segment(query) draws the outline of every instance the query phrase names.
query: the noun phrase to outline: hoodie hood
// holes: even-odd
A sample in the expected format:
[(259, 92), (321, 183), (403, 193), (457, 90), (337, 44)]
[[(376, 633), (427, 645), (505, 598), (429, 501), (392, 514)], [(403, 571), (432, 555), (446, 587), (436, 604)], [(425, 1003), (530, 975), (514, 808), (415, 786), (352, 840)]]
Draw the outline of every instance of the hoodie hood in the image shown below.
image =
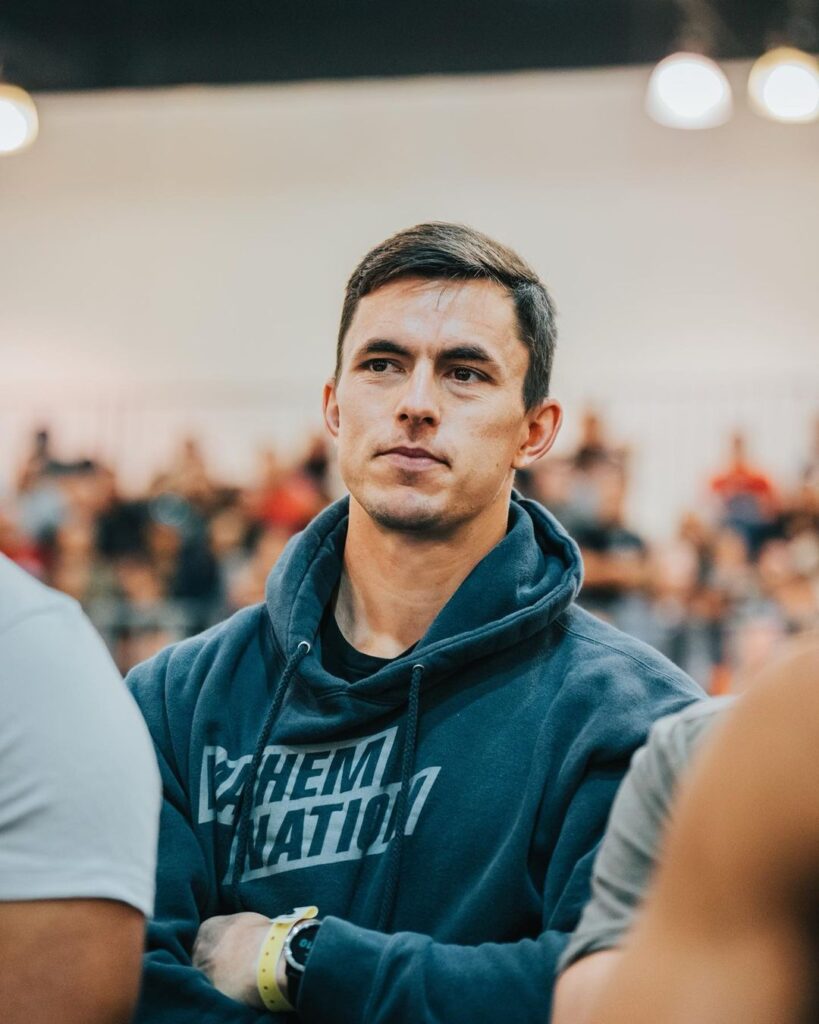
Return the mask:
[(274, 639), (283, 657), (288, 658), (306, 640), (312, 649), (299, 665), (299, 677), (317, 691), (337, 690), (343, 685), (350, 696), (357, 695), (391, 704), (405, 701), (408, 673), (412, 665), (423, 664), (425, 687), (450, 670), (513, 645), (547, 627), (576, 597), (582, 581), (581, 559), (576, 545), (556, 520), (543, 507), (513, 492), (506, 536), (473, 569), (408, 656), (399, 657), (368, 678), (349, 685), (326, 672), (321, 664), (318, 636), (321, 619), (339, 580), (348, 523), (349, 499), (345, 497), (325, 510), (306, 530), (292, 538), (270, 575), (266, 586), (266, 604)]

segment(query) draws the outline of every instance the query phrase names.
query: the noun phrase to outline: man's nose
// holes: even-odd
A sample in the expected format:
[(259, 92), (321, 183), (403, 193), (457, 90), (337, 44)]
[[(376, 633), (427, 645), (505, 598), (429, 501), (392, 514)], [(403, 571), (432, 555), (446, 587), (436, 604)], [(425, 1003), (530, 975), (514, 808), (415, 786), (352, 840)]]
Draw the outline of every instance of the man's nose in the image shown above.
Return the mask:
[(419, 363), (410, 373), (400, 396), (396, 414), (400, 421), (426, 422), (435, 425), (440, 418), (439, 396), (433, 368)]

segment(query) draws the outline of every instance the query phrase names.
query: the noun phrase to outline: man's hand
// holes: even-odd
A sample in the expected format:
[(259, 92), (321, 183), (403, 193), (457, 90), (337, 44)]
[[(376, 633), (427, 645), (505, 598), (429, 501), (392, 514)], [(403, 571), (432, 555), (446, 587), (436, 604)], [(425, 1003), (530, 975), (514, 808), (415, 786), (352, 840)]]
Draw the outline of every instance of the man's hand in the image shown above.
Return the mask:
[(251, 911), (230, 915), (215, 916), (203, 922), (199, 929), (194, 945), (192, 957), (193, 965), (205, 973), (215, 988), (235, 1000), (260, 1009), (264, 1009), (257, 987), (257, 963), (262, 944), (271, 926), (271, 919)]

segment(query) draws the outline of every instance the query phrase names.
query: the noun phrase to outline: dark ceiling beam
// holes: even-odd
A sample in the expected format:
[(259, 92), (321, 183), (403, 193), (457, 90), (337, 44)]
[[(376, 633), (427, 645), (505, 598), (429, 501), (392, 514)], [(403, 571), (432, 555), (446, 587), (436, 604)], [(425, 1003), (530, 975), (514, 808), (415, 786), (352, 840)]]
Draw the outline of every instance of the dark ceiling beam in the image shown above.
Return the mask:
[[(505, 71), (647, 63), (659, 59), (675, 46), (681, 27), (680, 0), (350, 0), (71, 0), (3, 0), (0, 10), (0, 57), (7, 77), (32, 90), (71, 90), (160, 86), (194, 83), (234, 83)], [(720, 22), (731, 30), (715, 43), (722, 58), (754, 56), (764, 48), (766, 36), (787, 18), (787, 4), (814, 0), (708, 0)]]

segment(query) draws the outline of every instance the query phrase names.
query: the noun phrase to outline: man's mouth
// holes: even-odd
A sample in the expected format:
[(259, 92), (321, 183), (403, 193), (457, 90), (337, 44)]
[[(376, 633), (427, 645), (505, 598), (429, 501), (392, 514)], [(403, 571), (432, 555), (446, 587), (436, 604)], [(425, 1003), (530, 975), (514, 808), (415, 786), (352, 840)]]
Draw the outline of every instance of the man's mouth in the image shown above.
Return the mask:
[(395, 464), (410, 469), (421, 469), (436, 465), (449, 465), (444, 458), (434, 454), (425, 448), (410, 446), (397, 446), (381, 453), (381, 457), (386, 457)]

